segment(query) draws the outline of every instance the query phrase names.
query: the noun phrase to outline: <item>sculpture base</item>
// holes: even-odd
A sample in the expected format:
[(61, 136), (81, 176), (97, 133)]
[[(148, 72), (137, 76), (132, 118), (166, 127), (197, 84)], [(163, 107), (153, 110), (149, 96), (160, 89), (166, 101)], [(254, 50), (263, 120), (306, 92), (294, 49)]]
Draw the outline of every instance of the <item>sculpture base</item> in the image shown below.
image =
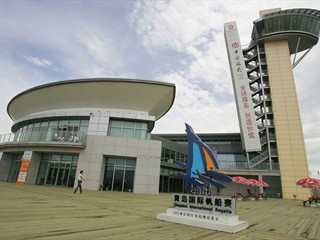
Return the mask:
[(157, 219), (166, 221), (198, 227), (231, 233), (235, 233), (245, 229), (248, 227), (248, 222), (244, 221), (239, 221), (238, 215), (233, 215), (229, 216), (204, 212), (205, 213), (188, 210), (184, 210), (173, 208), (168, 208), (166, 213), (161, 213), (157, 214)]

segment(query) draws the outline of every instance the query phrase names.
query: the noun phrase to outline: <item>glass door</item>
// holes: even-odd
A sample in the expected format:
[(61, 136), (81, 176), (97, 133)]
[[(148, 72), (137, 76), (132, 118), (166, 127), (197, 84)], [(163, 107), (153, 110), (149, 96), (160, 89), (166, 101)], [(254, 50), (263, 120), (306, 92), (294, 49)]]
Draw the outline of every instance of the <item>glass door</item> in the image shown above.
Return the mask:
[(68, 181), (67, 187), (72, 187), (74, 186), (76, 173), (77, 165), (78, 164), (75, 163), (71, 164), (70, 169)]
[(21, 162), (20, 158), (18, 161), (13, 161), (11, 167), (8, 179), (8, 182), (16, 182), (19, 172), (21, 163)]
[(124, 170), (124, 166), (116, 166), (114, 174), (114, 178), (113, 191), (123, 191), (123, 182)]
[(51, 185), (55, 185), (56, 184), (57, 174), (59, 166), (59, 163), (57, 162), (51, 162), (49, 166), (49, 171), (47, 171), (47, 176), (45, 184)]
[(68, 181), (69, 183), (70, 175), (71, 163), (57, 162), (51, 162), (49, 166), (48, 172), (45, 185), (46, 184), (50, 185), (63, 186), (69, 186)]
[(62, 162), (60, 164), (57, 172), (56, 185), (61, 186), (68, 186), (68, 182), (70, 171), (71, 164), (70, 163), (66, 163)]
[(73, 187), (75, 182), (76, 173), (78, 160), (78, 156), (74, 155), (46, 154), (42, 154), (41, 161), (38, 173), (36, 184), (41, 185), (48, 185), (68, 187)]

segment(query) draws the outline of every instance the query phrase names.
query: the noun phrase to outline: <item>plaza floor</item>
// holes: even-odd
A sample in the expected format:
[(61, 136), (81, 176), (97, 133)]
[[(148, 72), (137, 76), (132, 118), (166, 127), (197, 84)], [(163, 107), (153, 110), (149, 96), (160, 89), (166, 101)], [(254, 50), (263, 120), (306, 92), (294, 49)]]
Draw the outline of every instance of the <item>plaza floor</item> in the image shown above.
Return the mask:
[(74, 194), (72, 189), (0, 182), (0, 240), (17, 240), (22, 239), (27, 240), (74, 239), (78, 240), (87, 239), (141, 240), (146, 239), (155, 240), (162, 239), (171, 240), (175, 239), (180, 240), (199, 239), (203, 240), (214, 239), (223, 240), (228, 239), (232, 240), (241, 239), (249, 240), (270, 239), (274, 240), (297, 239), (320, 239), (320, 207), (304, 207), (301, 200), (284, 200), (272, 199), (255, 201), (237, 202), (237, 213), (240, 219), (249, 222), (249, 227), (245, 230), (233, 234), (161, 221), (156, 219), (157, 213), (165, 212), (167, 208), (171, 206), (171, 194), (150, 195), (113, 192), (105, 192), (84, 190), (84, 194)]

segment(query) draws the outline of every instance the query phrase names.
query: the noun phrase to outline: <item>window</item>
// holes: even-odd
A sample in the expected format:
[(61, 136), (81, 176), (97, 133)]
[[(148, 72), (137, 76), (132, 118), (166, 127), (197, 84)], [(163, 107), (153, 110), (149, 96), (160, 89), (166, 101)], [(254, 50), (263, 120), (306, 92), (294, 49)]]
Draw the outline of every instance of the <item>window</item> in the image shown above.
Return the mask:
[(147, 122), (137, 121), (133, 120), (119, 119), (111, 119), (110, 124), (108, 135), (111, 136), (120, 137), (131, 138), (142, 139), (146, 139), (147, 137), (148, 130), (148, 126)]
[(309, 31), (311, 30), (309, 28), (308, 30), (308, 25), (310, 21), (309, 18), (310, 17), (303, 17), (302, 22), (302, 30)]
[(298, 16), (297, 19), (297, 23), (296, 30), (301, 30), (302, 23), (303, 19), (303, 16)]
[(19, 171), (20, 169), (21, 159), (23, 155), (21, 154), (13, 154), (11, 162), (11, 165), (7, 181), (10, 182), (16, 182), (16, 181), (18, 177)]
[(176, 161), (183, 162), (187, 163), (187, 155), (179, 152), (174, 151), (169, 149), (163, 148), (162, 150), (161, 161), (170, 163), (174, 164)]
[[(74, 117), (64, 117), (62, 118), (54, 118), (38, 119), (22, 123), (17, 130), (16, 138), (15, 141), (67, 141), (71, 141), (71, 136), (73, 137), (72, 139), (79, 139), (86, 134), (88, 129), (89, 122), (88, 117), (75, 119)], [(77, 142), (76, 140), (72, 140), (72, 141)]]
[(134, 180), (134, 176), (136, 161), (135, 159), (119, 158), (115, 158), (111, 157), (106, 159), (105, 171), (104, 176), (104, 180), (102, 188), (103, 191), (112, 191), (129, 192), (133, 192)]

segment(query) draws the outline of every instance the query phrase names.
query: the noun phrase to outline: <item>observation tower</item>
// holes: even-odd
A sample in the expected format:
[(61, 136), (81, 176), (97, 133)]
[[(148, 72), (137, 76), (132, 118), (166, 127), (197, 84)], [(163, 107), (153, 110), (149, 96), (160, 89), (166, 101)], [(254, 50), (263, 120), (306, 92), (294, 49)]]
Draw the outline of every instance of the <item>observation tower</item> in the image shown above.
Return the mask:
[[(254, 21), (250, 45), (242, 50), (243, 62), (247, 76), (249, 90), (251, 97), (254, 116), (261, 144), (261, 151), (249, 151), (244, 148), (247, 153), (247, 160), (250, 169), (274, 172), (279, 172), (282, 190), (282, 197), (292, 199), (294, 194), (299, 198), (304, 198), (310, 194), (308, 189), (301, 188), (295, 184), (298, 179), (309, 176), (308, 164), (305, 146), (298, 101), (293, 74), (293, 69), (318, 42), (320, 27), (320, 11), (313, 9), (297, 9), (281, 10), (280, 8), (260, 11), (260, 19)], [(230, 67), (234, 60), (230, 59), (230, 52), (229, 55)]]

